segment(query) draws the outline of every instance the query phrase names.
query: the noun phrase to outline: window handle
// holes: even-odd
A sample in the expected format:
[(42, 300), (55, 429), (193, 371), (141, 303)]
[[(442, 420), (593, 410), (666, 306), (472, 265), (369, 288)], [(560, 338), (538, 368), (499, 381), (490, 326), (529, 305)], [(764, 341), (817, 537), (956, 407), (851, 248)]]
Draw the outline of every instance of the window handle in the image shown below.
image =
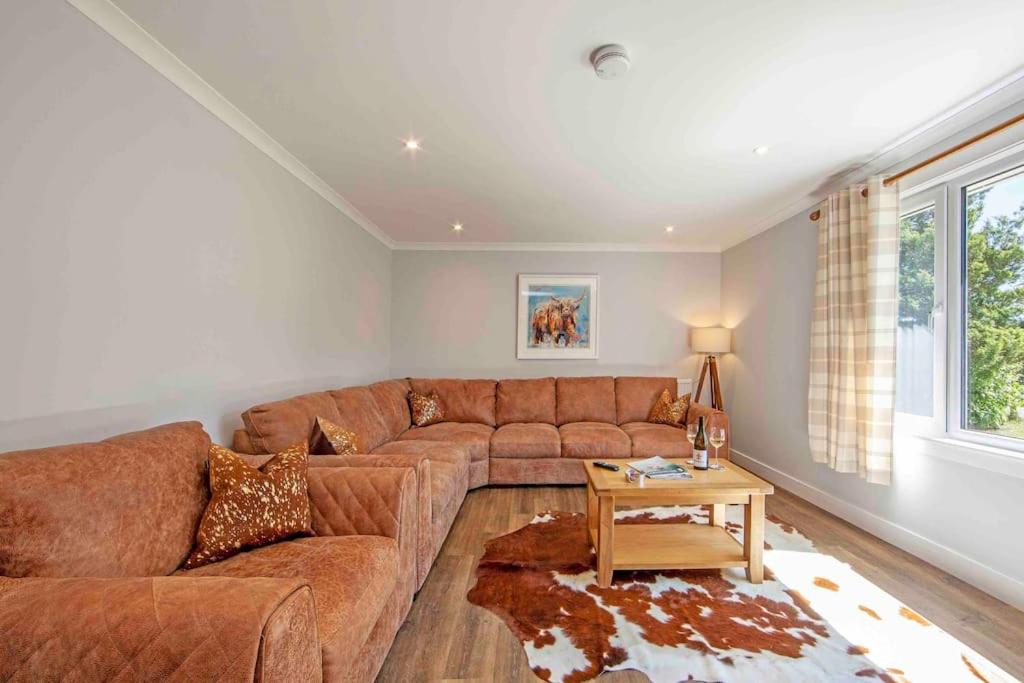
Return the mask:
[(944, 307), (942, 302), (937, 302), (933, 307), (929, 315), (928, 321), (928, 325), (930, 330), (934, 331), (934, 324), (935, 318), (940, 317), (944, 314)]

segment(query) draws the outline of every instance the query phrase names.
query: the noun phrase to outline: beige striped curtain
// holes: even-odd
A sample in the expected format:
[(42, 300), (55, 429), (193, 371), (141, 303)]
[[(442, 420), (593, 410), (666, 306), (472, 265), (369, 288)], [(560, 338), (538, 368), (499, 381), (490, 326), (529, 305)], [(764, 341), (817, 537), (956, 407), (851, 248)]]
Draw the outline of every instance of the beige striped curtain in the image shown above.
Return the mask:
[(897, 284), (899, 247), (899, 189), (883, 185), (881, 176), (869, 179), (865, 198), (862, 184), (829, 196), (819, 207), (816, 293), (812, 329), (808, 405), (809, 439), (813, 459), (839, 472), (855, 472), (871, 483), (889, 484), (891, 475), (895, 383)]

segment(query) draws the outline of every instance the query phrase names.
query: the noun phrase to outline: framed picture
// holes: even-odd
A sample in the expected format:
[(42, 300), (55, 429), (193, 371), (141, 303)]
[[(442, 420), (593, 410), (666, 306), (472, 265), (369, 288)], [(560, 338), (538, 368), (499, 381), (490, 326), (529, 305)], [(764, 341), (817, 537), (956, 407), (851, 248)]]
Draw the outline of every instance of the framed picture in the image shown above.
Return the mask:
[(518, 283), (517, 359), (596, 359), (598, 355), (599, 307), (598, 302), (598, 275), (541, 275), (519, 274)]

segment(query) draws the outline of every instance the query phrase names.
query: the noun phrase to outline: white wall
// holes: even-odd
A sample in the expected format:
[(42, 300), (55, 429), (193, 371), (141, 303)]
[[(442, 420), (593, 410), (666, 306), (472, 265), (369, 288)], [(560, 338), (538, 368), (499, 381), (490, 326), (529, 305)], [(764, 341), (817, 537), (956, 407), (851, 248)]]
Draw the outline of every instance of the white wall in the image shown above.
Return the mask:
[(775, 482), (1018, 606), (1024, 606), (1024, 535), (1018, 532), (1024, 513), (1024, 468), (1009, 467), (1017, 476), (984, 468), (987, 461), (966, 451), (958, 455), (972, 464), (965, 464), (900, 440), (894, 454), (894, 473), (892, 486), (869, 485), (855, 475), (839, 474), (811, 461), (807, 432), (807, 398), (809, 343), (816, 261), (816, 225), (808, 219), (809, 209), (722, 253), (722, 316), (724, 325), (734, 328), (734, 354), (725, 358), (723, 384), (738, 461), (750, 465)]
[(228, 440), (240, 410), (257, 401), (314, 388), (370, 381), (387, 375), (389, 361), (391, 256), (386, 248), (70, 6), (58, 0), (0, 4), (0, 326), (0, 451), (95, 437), (175, 419), (200, 418), (216, 440)]
[[(665, 253), (433, 251), (396, 251), (393, 256), (391, 369), (394, 376), (451, 376), (500, 377), (611, 374), (671, 375), (683, 378), (693, 377), (698, 358), (688, 353), (689, 327), (718, 324), (719, 312), (720, 260), (719, 254)], [(517, 273), (599, 274), (600, 335), (598, 360), (516, 360)]]

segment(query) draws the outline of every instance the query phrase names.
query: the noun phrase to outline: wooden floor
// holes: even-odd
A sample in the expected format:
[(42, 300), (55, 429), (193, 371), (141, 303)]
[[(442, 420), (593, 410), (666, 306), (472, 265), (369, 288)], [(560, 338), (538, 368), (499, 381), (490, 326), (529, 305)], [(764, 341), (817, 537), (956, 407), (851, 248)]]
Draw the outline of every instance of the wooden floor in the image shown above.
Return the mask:
[[(536, 513), (549, 510), (585, 511), (584, 487), (497, 487), (470, 491), (426, 583), (418, 594), (408, 618), (397, 637), (377, 681), (382, 683), (424, 681), (451, 681), (496, 682), (539, 681), (530, 670), (519, 642), (495, 615), (468, 602), (465, 596), (474, 582), (474, 569), (486, 540), (526, 525)], [(851, 565), (857, 572), (1016, 677), (1024, 680), (1024, 614), (954, 577), (862, 531), (779, 488), (768, 500), (766, 511), (794, 525), (813, 541), (819, 550)], [(615, 672), (600, 677), (601, 683), (648, 682), (648, 677), (637, 672)]]

